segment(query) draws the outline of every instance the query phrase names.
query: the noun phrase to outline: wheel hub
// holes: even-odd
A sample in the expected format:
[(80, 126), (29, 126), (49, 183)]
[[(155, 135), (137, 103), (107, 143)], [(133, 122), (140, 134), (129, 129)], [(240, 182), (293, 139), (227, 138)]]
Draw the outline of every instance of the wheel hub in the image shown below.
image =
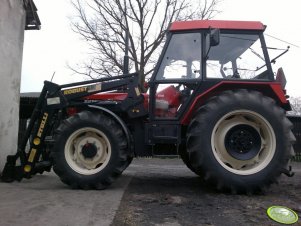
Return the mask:
[(248, 160), (253, 158), (260, 152), (261, 148), (261, 139), (260, 135), (256, 129), (249, 125), (241, 125), (241, 124), (233, 127), (228, 131), (225, 137), (225, 147), (227, 151), (230, 155), (236, 159), (241, 160)]
[(97, 148), (95, 144), (91, 143), (87, 143), (83, 146), (82, 151), (82, 156), (83, 154), (84, 158), (88, 158), (92, 159), (97, 153)]
[(108, 163), (110, 159), (111, 153), (111, 147), (110, 142), (107, 136), (102, 131), (95, 128), (89, 127), (84, 127), (77, 130), (71, 134), (66, 142), (65, 147), (65, 157), (67, 162), (72, 169), (78, 173), (86, 175), (92, 175), (100, 171), (105, 168)]

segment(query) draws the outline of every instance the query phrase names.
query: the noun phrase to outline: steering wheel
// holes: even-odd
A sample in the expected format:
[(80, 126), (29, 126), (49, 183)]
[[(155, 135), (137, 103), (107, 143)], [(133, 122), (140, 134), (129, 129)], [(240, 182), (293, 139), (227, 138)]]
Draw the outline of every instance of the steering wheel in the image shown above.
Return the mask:
[(177, 91), (180, 92), (182, 91), (180, 89), (183, 84), (179, 84), (176, 86), (174, 86)]

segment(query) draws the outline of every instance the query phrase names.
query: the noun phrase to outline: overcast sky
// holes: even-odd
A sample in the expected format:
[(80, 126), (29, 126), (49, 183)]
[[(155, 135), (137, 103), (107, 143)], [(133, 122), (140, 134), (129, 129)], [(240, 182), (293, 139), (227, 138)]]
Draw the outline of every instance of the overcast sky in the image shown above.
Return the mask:
[[(38, 13), (42, 23), (42, 29), (38, 31), (25, 31), (24, 47), (21, 88), (21, 92), (25, 92), (40, 91), (43, 85), (43, 80), (50, 80), (55, 71), (55, 75), (53, 81), (60, 84), (83, 80), (81, 76), (76, 75), (66, 67), (67, 63), (73, 65), (82, 60), (85, 55), (87, 47), (83, 41), (75, 34), (71, 31), (69, 18), (74, 14), (69, 0), (53, 0), (49, 1), (41, 0), (34, 0), (38, 9)], [(288, 82), (287, 86), (288, 94), (295, 97), (301, 95), (301, 71), (300, 67), (301, 53), (301, 23), (300, 0), (248, 0), (225, 0), (218, 6), (222, 12), (213, 19), (232, 20), (251, 20), (260, 21), (267, 25), (266, 33), (279, 38), (300, 47), (291, 46), (290, 51), (279, 59), (273, 68), (275, 72), (278, 67), (282, 66), (286, 75)], [(285, 48), (288, 44), (279, 42), (279, 48)]]

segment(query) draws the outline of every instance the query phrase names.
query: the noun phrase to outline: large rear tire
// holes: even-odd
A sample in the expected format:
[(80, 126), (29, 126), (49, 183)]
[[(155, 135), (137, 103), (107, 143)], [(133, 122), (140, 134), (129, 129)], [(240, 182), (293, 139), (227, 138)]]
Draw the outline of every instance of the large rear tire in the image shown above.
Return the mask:
[(55, 143), (52, 151), (53, 167), (54, 171), (60, 178), (64, 182), (73, 188), (94, 189), (103, 189), (110, 185), (123, 171), (129, 164), (130, 159), (127, 153), (127, 141), (121, 127), (112, 118), (100, 113), (94, 113), (87, 111), (83, 111), (65, 120), (58, 128), (54, 139)]
[(281, 173), (285, 172), (290, 159), (294, 153), (292, 146), (294, 140), (294, 136), (291, 131), (292, 125), (290, 121), (286, 118), (285, 111), (276, 105), (273, 99), (267, 97), (256, 91), (239, 90), (237, 91), (227, 91), (213, 98), (206, 104), (199, 109), (195, 117), (191, 122), (188, 128), (187, 139), (187, 149), (189, 156), (189, 160), (193, 169), (207, 181), (215, 186), (219, 189), (232, 191), (234, 193), (252, 193), (261, 191), (277, 180)]
[(183, 162), (187, 167), (189, 169), (194, 173), (198, 175), (199, 175), (199, 172), (193, 168), (189, 159), (189, 153), (187, 152), (186, 145), (184, 145), (182, 144), (179, 148), (178, 153)]

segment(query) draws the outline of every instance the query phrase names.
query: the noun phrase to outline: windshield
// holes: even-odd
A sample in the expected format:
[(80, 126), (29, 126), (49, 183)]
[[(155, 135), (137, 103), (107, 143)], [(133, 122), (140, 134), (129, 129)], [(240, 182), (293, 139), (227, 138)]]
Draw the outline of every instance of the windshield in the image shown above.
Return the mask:
[(235, 79), (239, 78), (244, 79), (268, 79), (267, 68), (265, 64), (265, 60), (261, 45), (260, 39), (258, 34), (241, 34), (221, 33), (220, 38), (220, 44), (211, 48), (207, 57), (207, 78), (218, 78)]

